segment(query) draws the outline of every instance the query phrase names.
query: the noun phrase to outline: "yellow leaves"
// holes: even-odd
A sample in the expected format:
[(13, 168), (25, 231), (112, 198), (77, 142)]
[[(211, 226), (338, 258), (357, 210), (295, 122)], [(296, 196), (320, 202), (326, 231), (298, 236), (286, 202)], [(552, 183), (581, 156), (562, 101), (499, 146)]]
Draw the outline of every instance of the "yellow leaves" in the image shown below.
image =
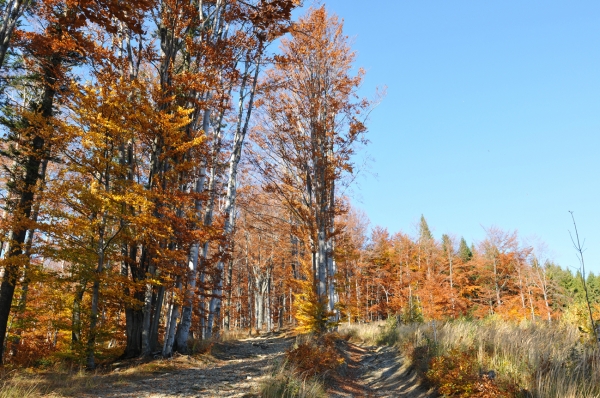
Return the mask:
[(329, 312), (327, 308), (327, 301), (325, 297), (319, 299), (314, 284), (309, 280), (298, 280), (294, 282), (299, 288), (299, 293), (294, 294), (294, 316), (297, 322), (296, 331), (300, 333), (321, 333), (335, 325), (328, 319), (335, 314)]

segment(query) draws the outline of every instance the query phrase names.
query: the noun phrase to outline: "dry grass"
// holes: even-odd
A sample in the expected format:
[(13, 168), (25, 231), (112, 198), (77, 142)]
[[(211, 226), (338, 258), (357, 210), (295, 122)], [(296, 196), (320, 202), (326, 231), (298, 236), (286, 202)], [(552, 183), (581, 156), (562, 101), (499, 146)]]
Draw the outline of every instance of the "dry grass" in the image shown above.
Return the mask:
[(541, 323), (525, 323), (517, 324), (494, 319), (479, 321), (460, 321), (413, 324), (394, 326), (392, 322), (366, 325), (353, 325), (349, 327), (343, 327), (341, 331), (368, 344), (388, 344), (393, 341), (426, 367), (431, 358), (447, 355), (455, 349), (475, 356), (480, 372), (495, 371), (499, 379), (517, 385), (523, 389), (522, 395), (537, 397), (583, 398), (600, 396), (600, 350), (598, 346), (585, 341), (576, 326)]
[(220, 335), (220, 342), (235, 341), (245, 339), (252, 335), (251, 330), (243, 329), (231, 329), (233, 330), (223, 331)]
[(0, 382), (2, 386), (0, 393), (0, 398), (17, 397), (27, 397), (50, 396), (54, 397), (73, 396), (78, 396), (85, 392), (96, 388), (103, 383), (100, 375), (96, 373), (76, 372), (64, 372), (60, 371), (52, 372), (36, 372), (29, 370), (18, 371), (2, 377)]
[(339, 326), (339, 334), (353, 341), (356, 341), (368, 345), (382, 345), (382, 341), (385, 333), (386, 322), (383, 321), (377, 322), (362, 324), (348, 324), (344, 323)]
[(262, 398), (323, 398), (327, 397), (323, 384), (317, 379), (313, 377), (308, 377), (302, 378), (298, 376), (298, 373), (294, 366), (286, 361), (274, 363), (271, 373), (260, 385), (260, 394)]
[(411, 341), (415, 348), (426, 344), (435, 348), (434, 352), (438, 355), (446, 353), (451, 349), (476, 350), (478, 362), (483, 371), (493, 370), (501, 377), (514, 383), (527, 390), (537, 397), (598, 397), (600, 393), (600, 353), (597, 346), (582, 342), (581, 334), (575, 326), (522, 323), (518, 324), (492, 320), (477, 322), (450, 322), (442, 324), (434, 329), (433, 325), (424, 325), (402, 326), (398, 329), (400, 340)]
[(182, 369), (203, 367), (212, 360), (209, 356), (203, 355), (194, 357), (178, 355), (170, 359), (161, 359), (148, 362), (130, 361), (112, 364), (112, 369), (101, 369), (91, 372), (82, 369), (76, 370), (66, 370), (58, 367), (50, 370), (28, 369), (13, 370), (0, 375), (0, 398), (23, 398), (43, 396), (56, 397), (78, 397), (88, 392), (97, 391), (102, 385), (117, 385), (146, 379), (167, 372)]
[(0, 391), (0, 398), (25, 398), (36, 397), (40, 395), (37, 385), (35, 383), (31, 383), (25, 382), (21, 380), (15, 380), (12, 379), (8, 380), (3, 380), (1, 384)]

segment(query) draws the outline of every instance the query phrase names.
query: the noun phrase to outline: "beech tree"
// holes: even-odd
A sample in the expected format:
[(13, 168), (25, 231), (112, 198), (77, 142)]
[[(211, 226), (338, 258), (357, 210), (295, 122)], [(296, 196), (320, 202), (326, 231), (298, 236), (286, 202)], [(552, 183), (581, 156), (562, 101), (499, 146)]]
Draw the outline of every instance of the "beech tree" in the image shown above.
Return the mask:
[(362, 69), (354, 77), (351, 72), (355, 55), (351, 49), (348, 38), (343, 33), (343, 24), (336, 16), (332, 16), (323, 7), (311, 10), (296, 23), (289, 39), (282, 39), (281, 54), (261, 85), (260, 114), (254, 135), (255, 149), (254, 163), (261, 173), (266, 190), (277, 194), (286, 205), (301, 229), (312, 254), (312, 270), (319, 302), (333, 312), (337, 299), (335, 280), (336, 269), (334, 252), (335, 216), (340, 210), (336, 189), (344, 175), (353, 173), (352, 155), (356, 145), (364, 141), (363, 135), (366, 131), (363, 118), (371, 103), (357, 97), (356, 91), (363, 77)]
[(121, 8), (114, 0), (96, 2), (83, 1), (72, 4), (52, 1), (41, 1), (36, 3), (35, 16), (40, 22), (34, 29), (17, 29), (17, 22), (31, 2), (12, 1), (3, 4), (8, 12), (4, 15), (1, 31), (0, 51), (3, 59), (9, 47), (19, 52), (23, 58), (26, 78), (31, 82), (23, 88), (17, 85), (6, 89), (14, 94), (11, 98), (20, 98), (23, 103), (9, 102), (3, 120), (6, 131), (5, 138), (9, 148), (4, 152), (12, 161), (12, 166), (6, 170), (10, 182), (6, 185), (7, 197), (6, 241), (3, 279), (0, 288), (0, 358), (3, 353), (7, 324), (16, 284), (27, 258), (25, 244), (28, 234), (32, 236), (35, 226), (32, 217), (38, 183), (44, 177), (45, 165), (52, 153), (53, 147), (63, 143), (63, 137), (54, 130), (52, 121), (56, 111), (57, 99), (63, 99), (70, 78), (69, 73), (72, 67), (90, 58), (99, 47), (83, 33), (87, 23), (99, 23), (105, 30), (112, 31), (116, 20), (135, 31), (140, 31), (139, 11), (148, 7), (145, 1), (133, 2)]

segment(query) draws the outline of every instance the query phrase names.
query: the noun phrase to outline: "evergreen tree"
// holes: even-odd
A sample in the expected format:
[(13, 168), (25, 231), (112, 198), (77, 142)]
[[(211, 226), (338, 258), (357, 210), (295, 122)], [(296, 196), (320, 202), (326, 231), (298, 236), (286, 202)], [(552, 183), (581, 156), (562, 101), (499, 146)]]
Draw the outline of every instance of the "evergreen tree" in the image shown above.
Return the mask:
[(458, 252), (459, 256), (463, 262), (464, 263), (468, 262), (473, 256), (473, 252), (472, 251), (468, 246), (464, 238), (462, 236), (461, 239), (459, 246)]
[(589, 299), (592, 304), (596, 304), (600, 303), (600, 275), (597, 276), (590, 272), (586, 278), (586, 282), (588, 290)]
[(442, 248), (445, 254), (448, 254), (453, 255), (454, 253), (454, 248), (452, 242), (449, 235), (443, 233), (442, 238)]
[(423, 215), (422, 215), (420, 220), (419, 229), (419, 239), (422, 243), (429, 240), (433, 240), (433, 236)]

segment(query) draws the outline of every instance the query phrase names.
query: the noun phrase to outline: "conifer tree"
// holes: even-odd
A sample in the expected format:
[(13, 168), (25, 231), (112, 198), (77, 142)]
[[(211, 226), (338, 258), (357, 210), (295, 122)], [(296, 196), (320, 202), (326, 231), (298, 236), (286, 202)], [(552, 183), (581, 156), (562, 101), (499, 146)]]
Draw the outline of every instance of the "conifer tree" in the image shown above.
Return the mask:
[(459, 245), (458, 254), (462, 261), (465, 263), (472, 259), (473, 255), (473, 253), (469, 247), (468, 246), (463, 236), (461, 239)]
[(422, 214), (421, 216), (419, 226), (419, 233), (420, 241), (423, 242), (429, 241), (433, 239), (433, 236), (429, 228), (426, 220)]

